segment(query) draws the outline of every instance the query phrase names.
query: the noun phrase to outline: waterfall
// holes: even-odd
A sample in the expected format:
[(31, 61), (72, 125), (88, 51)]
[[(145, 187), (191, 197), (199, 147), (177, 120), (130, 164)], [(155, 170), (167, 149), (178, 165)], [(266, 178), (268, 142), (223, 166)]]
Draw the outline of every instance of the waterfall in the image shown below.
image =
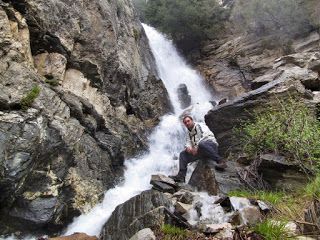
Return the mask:
[(183, 111), (180, 106), (177, 94), (177, 89), (180, 84), (186, 84), (192, 99), (192, 108), (191, 113), (197, 121), (203, 120), (203, 115), (212, 107), (208, 100), (212, 100), (210, 93), (203, 84), (203, 80), (197, 72), (188, 66), (182, 57), (178, 53), (171, 41), (153, 28), (143, 24), (153, 54), (155, 58), (159, 74), (168, 92), (170, 100), (174, 108), (174, 113), (162, 117), (160, 123), (154, 130), (149, 139), (149, 151), (143, 155), (136, 158), (129, 159), (125, 161), (125, 168), (124, 181), (114, 188), (106, 191), (103, 202), (94, 207), (89, 213), (79, 216), (68, 227), (65, 236), (77, 232), (84, 232), (90, 235), (98, 235), (104, 224), (108, 219), (116, 207), (143, 191), (151, 188), (150, 181), (150, 175), (159, 173), (167, 175), (176, 173), (178, 161), (173, 161), (173, 156), (177, 156), (183, 148), (184, 142), (184, 129), (181, 123), (180, 115)]

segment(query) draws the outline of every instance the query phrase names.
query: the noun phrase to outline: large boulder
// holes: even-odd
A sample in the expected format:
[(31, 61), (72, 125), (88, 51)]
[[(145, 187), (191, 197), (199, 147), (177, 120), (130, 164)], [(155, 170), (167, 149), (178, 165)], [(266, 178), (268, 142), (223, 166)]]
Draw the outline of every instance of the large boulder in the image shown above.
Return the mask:
[(304, 187), (308, 181), (306, 174), (301, 168), (298, 162), (289, 162), (285, 157), (272, 154), (264, 154), (260, 156), (260, 163), (257, 168), (258, 172), (262, 177), (262, 179), (268, 183), (271, 186), (276, 189), (283, 189), (290, 190), (299, 189)]
[(197, 165), (194, 171), (193, 172), (188, 184), (194, 187), (199, 191), (205, 191), (209, 193), (211, 195), (216, 195), (219, 191), (219, 187), (215, 177), (215, 171), (212, 162), (205, 160), (199, 160)]
[(104, 240), (122, 240), (129, 239), (137, 232), (145, 228), (156, 228), (161, 226), (165, 222), (169, 223), (170, 214), (169, 209), (173, 208), (171, 201), (166, 197), (163, 193), (152, 190), (148, 190), (132, 198), (126, 202), (118, 206), (113, 213), (103, 228), (100, 237)]

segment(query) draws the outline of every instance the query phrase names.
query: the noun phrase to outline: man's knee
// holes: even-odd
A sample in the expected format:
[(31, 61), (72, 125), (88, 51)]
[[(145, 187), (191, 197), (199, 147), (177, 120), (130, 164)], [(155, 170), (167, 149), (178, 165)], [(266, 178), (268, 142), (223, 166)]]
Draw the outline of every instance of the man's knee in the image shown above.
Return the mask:
[(212, 150), (210, 149), (214, 150), (212, 149), (216, 150), (217, 149), (217, 145), (213, 142), (208, 140), (209, 141), (201, 141), (198, 146), (199, 149), (208, 149)]

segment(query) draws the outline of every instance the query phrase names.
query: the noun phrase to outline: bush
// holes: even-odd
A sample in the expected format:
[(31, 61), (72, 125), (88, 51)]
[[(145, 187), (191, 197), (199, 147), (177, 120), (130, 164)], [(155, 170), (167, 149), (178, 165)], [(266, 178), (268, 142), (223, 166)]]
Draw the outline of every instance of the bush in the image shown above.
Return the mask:
[(289, 40), (299, 36), (303, 36), (310, 32), (314, 28), (311, 15), (310, 15), (305, 2), (297, 0), (239, 0), (234, 8), (232, 16), (232, 20), (236, 27), (235, 28), (244, 32), (252, 33), (259, 37), (268, 35), (268, 36), (272, 35), (275, 42), (276, 42), (281, 46), (287, 46)]
[(175, 226), (173, 226), (168, 224), (164, 224), (161, 229), (164, 234), (167, 235), (175, 236), (179, 236), (183, 237), (186, 236), (187, 232), (184, 230)]
[(250, 198), (267, 202), (273, 205), (275, 205), (279, 203), (284, 201), (285, 195), (285, 193), (283, 192), (275, 192), (261, 191), (257, 191), (251, 192), (253, 191), (240, 190), (236, 190), (234, 191), (230, 191), (228, 194), (228, 196), (232, 196)]
[(292, 239), (292, 238), (289, 234), (287, 229), (286, 228), (286, 222), (274, 221), (269, 219), (257, 224), (253, 229), (256, 232), (263, 236), (265, 240), (279, 240)]
[(228, 17), (228, 11), (218, 5), (216, 0), (151, 0), (147, 1), (143, 0), (136, 0), (136, 7), (140, 10), (140, 15), (143, 21), (159, 29), (163, 32), (171, 36), (180, 49), (186, 52), (190, 51), (199, 47), (202, 41), (205, 40), (214, 38), (223, 28), (224, 22)]
[(308, 165), (316, 166), (320, 161), (320, 123), (313, 112), (303, 103), (298, 100), (291, 98), (286, 101), (279, 101), (276, 105), (268, 107), (263, 113), (254, 113), (253, 115), (254, 121), (243, 124), (238, 131), (240, 134), (241, 141), (243, 144), (243, 151), (253, 158), (261, 153), (266, 153), (271, 152), (286, 156), (288, 160), (298, 161), (302, 167)]
[(31, 107), (31, 106), (35, 99), (39, 96), (40, 92), (40, 87), (38, 86), (34, 86), (20, 101), (21, 108), (24, 110), (29, 109), (27, 108)]
[(305, 191), (307, 196), (313, 198), (320, 200), (320, 175), (317, 175), (315, 179), (310, 183), (306, 186)]

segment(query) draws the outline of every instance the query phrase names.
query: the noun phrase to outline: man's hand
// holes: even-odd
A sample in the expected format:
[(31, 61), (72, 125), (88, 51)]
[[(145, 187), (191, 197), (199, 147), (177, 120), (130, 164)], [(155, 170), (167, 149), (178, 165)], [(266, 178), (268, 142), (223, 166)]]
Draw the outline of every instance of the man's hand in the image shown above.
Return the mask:
[(192, 148), (192, 152), (190, 153), (194, 156), (197, 155), (198, 149), (199, 148), (196, 147)]
[(193, 148), (192, 147), (188, 147), (184, 150), (186, 150), (186, 152), (192, 154)]
[(186, 149), (186, 153), (187, 152), (195, 156), (197, 154), (198, 150), (198, 148), (196, 147), (191, 148), (193, 147), (187, 147)]

